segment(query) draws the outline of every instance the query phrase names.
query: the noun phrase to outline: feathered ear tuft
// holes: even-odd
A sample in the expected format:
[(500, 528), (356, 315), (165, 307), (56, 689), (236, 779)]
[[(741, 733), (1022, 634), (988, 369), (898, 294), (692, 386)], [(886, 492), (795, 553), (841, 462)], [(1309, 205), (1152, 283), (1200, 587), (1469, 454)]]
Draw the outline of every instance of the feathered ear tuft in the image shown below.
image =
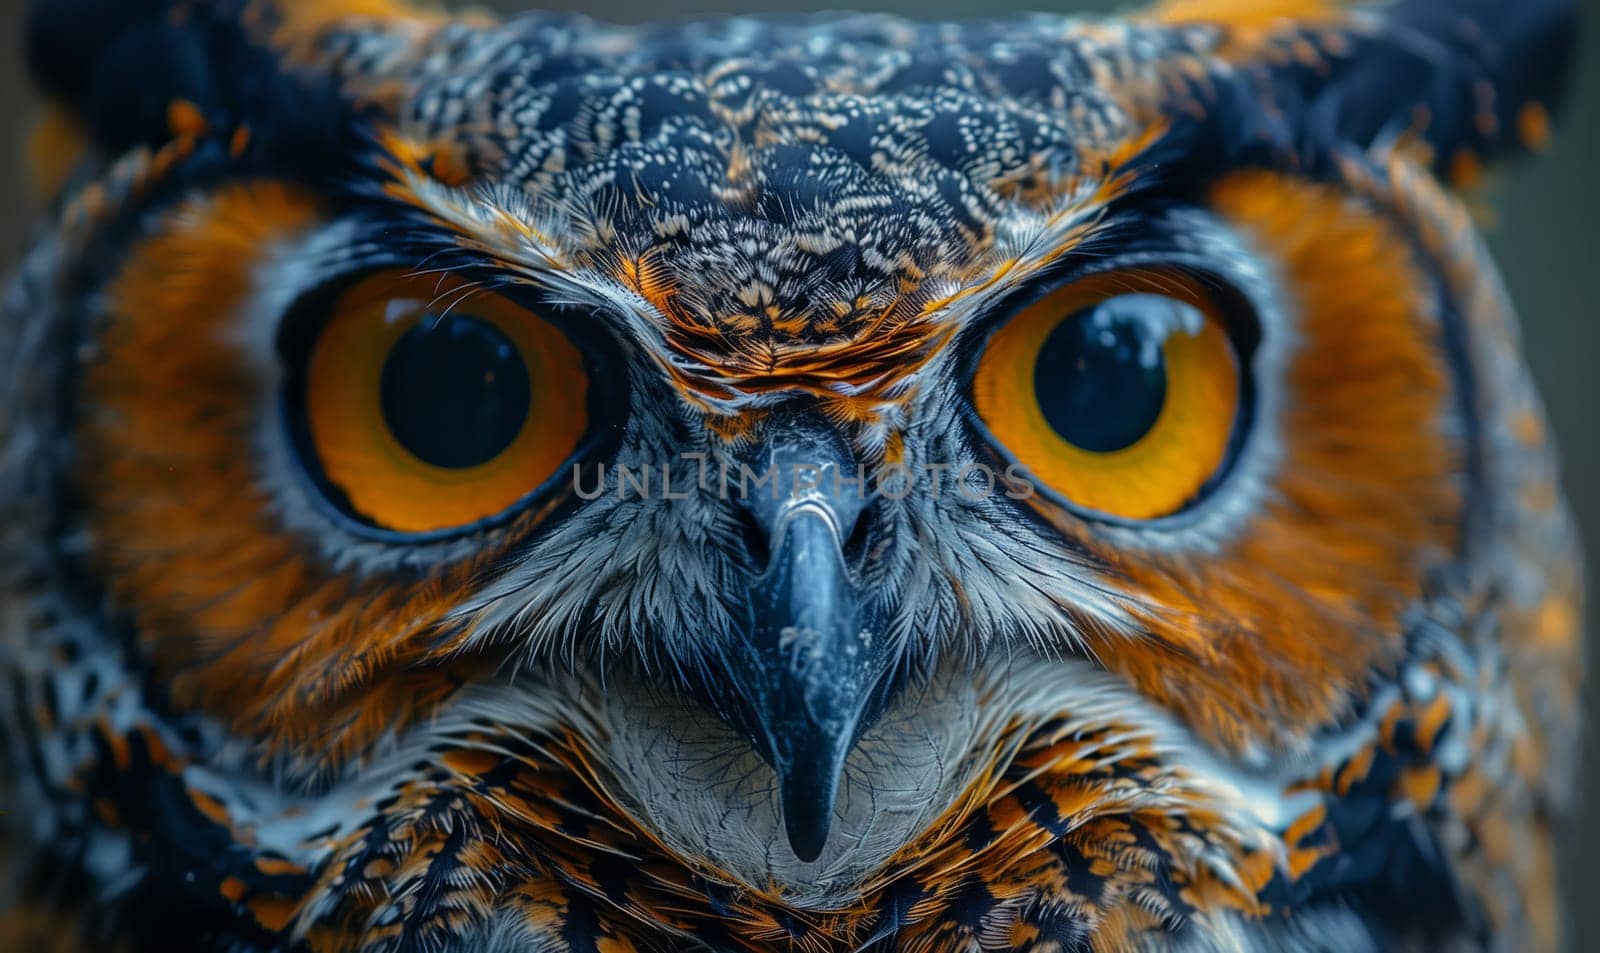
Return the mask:
[(197, 157), (215, 159), (218, 151), (276, 175), (310, 182), (342, 170), (362, 149), (357, 110), (346, 98), (330, 70), (318, 68), (305, 54), (325, 31), (346, 24), (416, 20), (410, 8), (393, 0), (32, 0), (25, 24), (26, 57), (34, 80), (51, 102), (50, 118), (35, 139), (35, 178), (45, 189), (57, 190), (85, 156), (107, 160), (139, 147), (158, 148), (177, 139), (209, 144), (209, 148), (189, 150)]
[(1386, 4), (1358, 4), (1328, 0), (1172, 0), (1156, 9), (1155, 19), (1164, 23), (1207, 25), (1222, 31), (1221, 54), (1241, 67), (1265, 70), (1279, 108), (1300, 115), (1309, 129), (1364, 148), (1398, 142), (1424, 146), (1435, 170), (1457, 184), (1468, 185), (1484, 162), (1545, 144), (1552, 119), (1564, 100), (1576, 49), (1577, 15), (1575, 0), (1402, 0)]
[(27, 63), (37, 84), (52, 101), (77, 121), (93, 145), (112, 155), (140, 144), (154, 144), (170, 137), (170, 117), (179, 111), (206, 111), (219, 105), (219, 68), (250, 69), (257, 65), (241, 60), (227, 67), (207, 24), (169, 0), (37, 0), (29, 8), (25, 29)]
[(72, 0), (65, 2), (34, 0), (27, 9), (24, 31), (27, 62), (35, 81), (43, 91), (62, 103), (81, 103), (88, 98), (97, 65), (129, 35), (160, 21), (171, 0)]

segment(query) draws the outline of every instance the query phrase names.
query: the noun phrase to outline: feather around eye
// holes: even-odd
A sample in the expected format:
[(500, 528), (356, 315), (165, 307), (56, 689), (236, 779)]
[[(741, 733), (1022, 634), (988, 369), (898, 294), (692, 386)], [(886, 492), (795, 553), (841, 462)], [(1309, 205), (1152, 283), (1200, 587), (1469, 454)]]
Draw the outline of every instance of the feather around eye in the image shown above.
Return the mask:
[[(1449, 556), (1459, 539), (1464, 455), (1460, 423), (1452, 418), (1454, 380), (1444, 351), (1434, 286), (1405, 233), (1374, 208), (1331, 186), (1270, 172), (1245, 170), (1216, 182), (1208, 204), (1281, 276), (1285, 306), (1294, 313), (1292, 344), (1278, 380), (1282, 406), (1268, 436), (1280, 445), (1271, 492), (1221, 553), (1210, 559), (1156, 563), (1088, 536), (1101, 556), (1130, 576), (1131, 590), (1151, 607), (1142, 619), (1152, 639), (1144, 644), (1096, 643), (1096, 652), (1154, 700), (1191, 713), (1198, 732), (1225, 748), (1238, 750), (1273, 724), (1320, 724), (1342, 716), (1372, 670), (1388, 665), (1401, 650), (1399, 618), (1420, 596), (1425, 567)], [(1351, 617), (1371, 621), (1352, 628)]]
[(457, 683), (445, 672), (407, 673), (428, 652), (450, 653), (457, 630), (447, 619), (463, 590), (500, 551), (492, 545), (419, 579), (356, 575), (320, 560), (303, 534), (284, 529), (280, 501), (263, 476), (258, 436), (282, 437), (270, 415), (278, 379), (265, 354), (253, 352), (238, 333), (268, 254), (311, 232), (323, 222), (318, 200), (300, 188), (276, 182), (253, 182), (191, 198), (152, 221), (150, 234), (134, 245), (106, 290), (103, 328), (82, 371), (83, 411), (76, 433), (79, 452), (74, 478), (86, 508), (93, 564), (105, 579), (111, 603), (136, 624), (142, 651), (176, 705), (208, 712), (259, 744), (259, 750), (337, 765), (447, 695)]

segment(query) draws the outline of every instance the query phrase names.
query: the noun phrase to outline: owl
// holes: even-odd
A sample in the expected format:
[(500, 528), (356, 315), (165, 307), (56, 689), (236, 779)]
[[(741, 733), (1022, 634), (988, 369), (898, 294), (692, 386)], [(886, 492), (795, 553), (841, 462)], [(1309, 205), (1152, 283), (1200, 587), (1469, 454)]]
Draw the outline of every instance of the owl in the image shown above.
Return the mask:
[(1553, 853), (1572, 808), (1580, 661), (1580, 557), (1506, 295), (1467, 211), (1485, 168), (1547, 141), (1573, 51), (1574, 9), (1563, 1), (1174, 0), (1116, 20), (1043, 15), (928, 25), (885, 16), (747, 18), (628, 28), (568, 15), (454, 15), (393, 0), (39, 0), (27, 14), (25, 55), (49, 108), (31, 147), (52, 210), (8, 284), (0, 325), (0, 721), (5, 759), (0, 948), (330, 953), (864, 953), (1557, 950), (1563, 933)]

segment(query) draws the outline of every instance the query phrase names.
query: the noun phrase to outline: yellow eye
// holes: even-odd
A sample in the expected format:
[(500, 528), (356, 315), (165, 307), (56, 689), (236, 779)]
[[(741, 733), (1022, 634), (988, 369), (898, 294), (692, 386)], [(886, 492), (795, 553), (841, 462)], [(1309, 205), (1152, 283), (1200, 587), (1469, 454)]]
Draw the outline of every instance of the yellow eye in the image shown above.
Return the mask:
[(326, 481), (352, 512), (379, 528), (407, 534), (460, 528), (501, 513), (546, 482), (576, 451), (587, 430), (587, 379), (581, 354), (560, 330), (538, 315), (498, 295), (483, 292), (462, 298), (462, 288), (384, 273), (365, 280), (341, 296), (311, 350), (305, 376), (305, 429)]
[(989, 431), (1033, 477), (1080, 507), (1138, 521), (1172, 515), (1188, 505), (1221, 468), (1227, 457), (1239, 408), (1241, 390), (1239, 362), (1216, 302), (1193, 277), (1164, 272), (1118, 272), (1089, 278), (1050, 294), (1007, 322), (993, 334), (980, 358), (973, 386), (975, 409)]

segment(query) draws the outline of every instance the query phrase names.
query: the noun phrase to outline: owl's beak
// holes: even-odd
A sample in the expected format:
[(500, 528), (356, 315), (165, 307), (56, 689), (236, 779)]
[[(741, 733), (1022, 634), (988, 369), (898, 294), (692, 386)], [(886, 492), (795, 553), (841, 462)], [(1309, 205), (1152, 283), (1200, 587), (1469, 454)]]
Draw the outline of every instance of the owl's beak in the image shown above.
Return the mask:
[(752, 599), (753, 621), (741, 681), (753, 738), (778, 775), (785, 826), (792, 849), (801, 860), (816, 860), (826, 843), (845, 760), (871, 712), (883, 670), (883, 653), (873, 646), (884, 638), (861, 613), (861, 600), (846, 572), (837, 527), (827, 508), (803, 504), (791, 510), (780, 528), (768, 571), (755, 586)]
[(866, 598), (850, 572), (843, 542), (867, 505), (858, 492), (823, 478), (818, 486), (783, 492), (777, 500), (750, 507), (761, 533), (769, 539), (767, 568), (749, 589), (748, 628), (723, 657), (731, 718), (776, 771), (787, 837), (797, 858), (809, 862), (819, 858), (827, 841), (845, 762), (860, 735), (882, 711), (889, 692), (893, 653), (885, 634), (879, 600)]

